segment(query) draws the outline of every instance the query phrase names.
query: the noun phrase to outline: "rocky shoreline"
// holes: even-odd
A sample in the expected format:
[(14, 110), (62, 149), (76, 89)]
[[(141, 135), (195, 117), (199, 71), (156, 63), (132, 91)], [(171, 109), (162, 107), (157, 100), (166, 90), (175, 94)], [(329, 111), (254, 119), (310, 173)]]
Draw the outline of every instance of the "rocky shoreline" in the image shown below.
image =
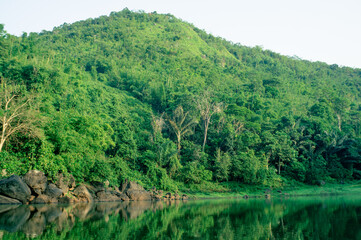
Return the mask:
[(36, 204), (59, 203), (97, 202), (132, 201), (170, 200), (184, 200), (188, 199), (187, 194), (180, 195), (177, 193), (173, 194), (169, 192), (164, 194), (162, 190), (158, 190), (154, 188), (150, 191), (145, 190), (142, 186), (135, 182), (126, 180), (123, 183), (120, 187), (113, 188), (109, 188), (109, 182), (93, 182), (89, 184), (84, 183), (77, 185), (72, 175), (66, 177), (62, 174), (58, 174), (56, 183), (51, 183), (43, 172), (36, 170), (31, 170), (23, 176), (13, 175), (7, 178), (0, 180), (0, 204)]

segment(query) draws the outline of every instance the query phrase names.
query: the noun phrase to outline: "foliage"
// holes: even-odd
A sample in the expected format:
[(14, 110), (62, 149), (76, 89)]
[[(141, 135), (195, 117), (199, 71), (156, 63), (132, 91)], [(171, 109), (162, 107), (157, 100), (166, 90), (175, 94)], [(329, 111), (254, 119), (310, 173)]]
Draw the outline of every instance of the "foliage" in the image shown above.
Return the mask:
[(235, 181), (241, 183), (277, 186), (288, 180), (310, 183), (323, 179), (331, 181), (361, 178), (361, 105), (360, 70), (317, 62), (311, 62), (287, 57), (258, 47), (250, 48), (215, 37), (170, 15), (125, 10), (71, 24), (64, 24), (49, 31), (28, 34), (18, 37), (7, 34), (0, 24), (0, 77), (10, 85), (21, 90), (17, 99), (26, 101), (30, 96), (36, 96), (36, 102), (26, 107), (32, 114), (28, 123), (41, 134), (28, 135), (24, 130), (18, 132), (8, 139), (1, 152), (1, 168), (7, 169), (8, 173), (22, 173), (34, 168), (45, 171), (50, 178), (54, 178), (58, 172), (71, 173), (80, 181), (94, 181), (109, 180), (114, 187), (126, 179), (139, 181), (145, 186), (174, 190), (192, 185), (205, 186), (214, 182)]

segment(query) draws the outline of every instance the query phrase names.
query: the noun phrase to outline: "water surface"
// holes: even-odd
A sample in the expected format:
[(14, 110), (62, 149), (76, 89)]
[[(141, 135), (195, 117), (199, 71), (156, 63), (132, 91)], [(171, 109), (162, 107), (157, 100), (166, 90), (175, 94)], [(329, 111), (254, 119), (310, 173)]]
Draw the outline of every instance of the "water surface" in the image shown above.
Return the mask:
[(28, 206), (0, 205), (0, 239), (79, 239), (83, 240), (94, 239), (242, 239), (361, 239), (361, 197), (355, 196), (344, 196), (340, 197), (313, 197), (281, 199), (234, 199), (185, 201), (131, 202), (61, 205), (32, 205)]

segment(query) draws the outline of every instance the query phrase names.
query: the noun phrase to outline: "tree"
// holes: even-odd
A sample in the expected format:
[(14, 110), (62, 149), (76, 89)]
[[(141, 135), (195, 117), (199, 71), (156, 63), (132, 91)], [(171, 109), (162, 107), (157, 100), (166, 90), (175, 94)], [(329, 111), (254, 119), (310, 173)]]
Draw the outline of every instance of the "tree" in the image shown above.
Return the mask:
[(181, 139), (186, 135), (192, 133), (192, 126), (197, 123), (197, 121), (189, 116), (189, 112), (184, 112), (183, 108), (182, 106), (178, 106), (173, 112), (173, 114), (172, 119), (168, 118), (168, 121), (170, 126), (177, 138), (177, 146), (178, 152), (180, 151), (181, 147)]
[(28, 97), (20, 93), (20, 90), (18, 86), (11, 85), (7, 85), (5, 79), (1, 78), (0, 93), (0, 122), (1, 126), (0, 133), (0, 152), (1, 152), (7, 140), (16, 133), (33, 134), (37, 135), (37, 131), (33, 124), (35, 119), (34, 114), (34, 110), (30, 108), (31, 97)]
[(216, 152), (215, 158), (214, 169), (214, 178), (219, 181), (226, 181), (228, 180), (231, 164), (231, 158), (229, 154), (221, 151), (219, 147)]
[(212, 101), (210, 92), (207, 89), (196, 101), (197, 107), (203, 120), (204, 126), (204, 137), (203, 141), (202, 150), (204, 152), (205, 147), (207, 139), (207, 135), (212, 116), (216, 113), (217, 113), (221, 112), (223, 107), (223, 103), (217, 103), (213, 101)]

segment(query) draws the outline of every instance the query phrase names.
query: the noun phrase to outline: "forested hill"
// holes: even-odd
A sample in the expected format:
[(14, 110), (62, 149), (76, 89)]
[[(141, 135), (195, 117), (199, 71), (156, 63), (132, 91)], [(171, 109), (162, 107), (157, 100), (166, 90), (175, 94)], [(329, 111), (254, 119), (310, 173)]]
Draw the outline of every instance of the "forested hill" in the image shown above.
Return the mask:
[(10, 133), (8, 138), (0, 138), (4, 144), (0, 151), (0, 169), (6, 169), (7, 173), (24, 173), (30, 169), (41, 169), (53, 178), (58, 172), (71, 173), (79, 180), (88, 182), (109, 180), (112, 185), (118, 185), (123, 179), (137, 180), (147, 187), (154, 186), (168, 190), (213, 186), (218, 187), (216, 183), (229, 181), (252, 184), (277, 185), (293, 180), (312, 184), (318, 180), (333, 181), (361, 179), (361, 141), (360, 136), (361, 70), (290, 58), (258, 47), (250, 48), (215, 37), (173, 16), (154, 13), (132, 12), (126, 9), (109, 15), (56, 27), (50, 32), (24, 34), (20, 37), (13, 36), (0, 29), (1, 122), (11, 119), (11, 124), (0, 126), (3, 136)]

